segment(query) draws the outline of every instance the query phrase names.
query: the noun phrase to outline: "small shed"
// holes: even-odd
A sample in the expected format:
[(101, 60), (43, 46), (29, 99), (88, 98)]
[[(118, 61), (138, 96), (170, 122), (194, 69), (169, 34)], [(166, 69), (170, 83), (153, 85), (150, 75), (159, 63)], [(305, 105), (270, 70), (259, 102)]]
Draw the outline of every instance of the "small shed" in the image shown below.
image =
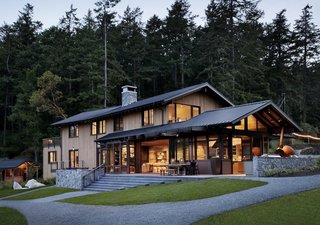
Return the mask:
[(30, 169), (35, 167), (37, 171), (36, 173), (37, 175), (35, 176), (38, 176), (38, 168), (32, 161), (25, 159), (12, 159), (10, 160), (1, 160), (0, 163), (0, 169), (1, 181), (9, 180), (22, 181), (29, 179), (30, 173)]

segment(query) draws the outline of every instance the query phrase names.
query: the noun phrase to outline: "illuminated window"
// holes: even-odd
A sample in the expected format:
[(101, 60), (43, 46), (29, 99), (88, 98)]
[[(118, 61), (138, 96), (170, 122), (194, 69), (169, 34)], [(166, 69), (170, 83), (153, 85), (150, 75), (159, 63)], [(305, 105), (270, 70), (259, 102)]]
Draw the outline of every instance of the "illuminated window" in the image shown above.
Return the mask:
[(169, 122), (180, 122), (188, 120), (200, 114), (200, 107), (198, 106), (194, 106), (182, 104), (169, 104), (168, 108), (169, 110)]
[(69, 126), (69, 137), (71, 138), (78, 137), (79, 135), (79, 130), (78, 125), (73, 125)]
[(142, 126), (149, 126), (154, 124), (154, 120), (153, 117), (154, 119), (153, 113), (154, 113), (153, 109), (147, 109), (149, 110), (144, 110), (143, 113), (143, 122)]
[(97, 133), (97, 122), (92, 122), (91, 125), (91, 135), (96, 135)]
[(115, 117), (114, 120), (114, 131), (122, 131), (123, 129), (123, 117), (121, 116), (117, 117)]
[(255, 117), (251, 115), (249, 116), (248, 117), (248, 130), (251, 131), (257, 131), (257, 121)]
[(102, 120), (100, 121), (99, 122), (99, 127), (98, 125), (99, 130), (99, 134), (103, 134), (106, 133), (106, 120)]
[(171, 122), (175, 122), (175, 117), (176, 119), (175, 112), (175, 104), (169, 104), (168, 108), (169, 112), (169, 120), (170, 124)]
[(79, 151), (74, 149), (70, 150), (69, 151), (69, 168), (78, 168), (79, 166)]
[(192, 117), (198, 116), (200, 113), (200, 107), (192, 106)]
[(48, 163), (55, 163), (56, 161), (56, 151), (52, 151), (48, 152)]
[(238, 130), (244, 130), (245, 128), (245, 119), (242, 119), (239, 123), (239, 124), (235, 126), (235, 129)]

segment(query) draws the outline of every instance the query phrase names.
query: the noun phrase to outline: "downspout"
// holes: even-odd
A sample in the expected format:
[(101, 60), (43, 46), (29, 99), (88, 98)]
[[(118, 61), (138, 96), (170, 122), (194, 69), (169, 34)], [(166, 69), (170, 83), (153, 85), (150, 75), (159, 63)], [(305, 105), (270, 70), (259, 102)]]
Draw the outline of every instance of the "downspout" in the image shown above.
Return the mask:
[(62, 167), (63, 161), (62, 162), (63, 159), (62, 154), (63, 150), (62, 152), (63, 141), (62, 134), (62, 129), (60, 129), (60, 169), (62, 169), (63, 165)]
[[(96, 141), (98, 138), (98, 131), (97, 126), (98, 128), (98, 122), (96, 122), (96, 133), (95, 138), (96, 148), (96, 167), (100, 166), (99, 165), (99, 155), (98, 142), (96, 142)], [(101, 148), (101, 143), (100, 145), (100, 150)]]

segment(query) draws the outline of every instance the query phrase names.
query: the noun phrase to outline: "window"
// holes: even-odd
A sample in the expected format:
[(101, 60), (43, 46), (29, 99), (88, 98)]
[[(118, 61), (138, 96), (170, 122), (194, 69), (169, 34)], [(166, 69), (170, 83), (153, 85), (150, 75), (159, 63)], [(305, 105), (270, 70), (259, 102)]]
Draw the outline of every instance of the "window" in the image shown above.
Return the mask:
[(114, 120), (114, 131), (122, 131), (123, 129), (123, 117), (121, 116), (117, 117), (115, 117)]
[(106, 120), (102, 120), (97, 123), (98, 122), (92, 122), (91, 125), (91, 135), (102, 134), (106, 133)]
[(154, 124), (153, 114), (154, 110), (152, 109), (147, 109), (149, 110), (145, 110), (144, 109), (143, 114), (142, 126), (150, 126)]
[(48, 152), (48, 163), (55, 163), (56, 161), (56, 151), (52, 151)]
[(188, 120), (200, 114), (200, 107), (198, 106), (194, 106), (182, 104), (169, 104), (168, 108), (169, 110), (169, 122), (180, 122)]
[(103, 120), (99, 121), (99, 134), (103, 134), (106, 133), (106, 120)]
[(91, 125), (91, 135), (96, 135), (97, 133), (97, 122), (92, 122)]
[(74, 149), (70, 150), (69, 151), (69, 168), (78, 168), (79, 166), (79, 151)]
[(79, 132), (78, 125), (73, 125), (69, 126), (69, 137), (71, 138), (78, 137), (79, 136)]

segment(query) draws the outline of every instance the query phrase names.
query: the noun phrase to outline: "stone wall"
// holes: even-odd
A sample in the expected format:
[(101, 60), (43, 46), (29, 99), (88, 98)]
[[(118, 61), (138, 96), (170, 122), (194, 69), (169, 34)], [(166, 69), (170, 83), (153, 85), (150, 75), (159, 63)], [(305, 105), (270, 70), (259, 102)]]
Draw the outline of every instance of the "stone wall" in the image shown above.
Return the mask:
[(317, 162), (317, 158), (310, 158), (312, 157), (306, 158), (286, 158), (266, 157), (254, 157), (253, 160), (253, 175), (261, 177), (261, 176), (265, 176), (266, 172), (273, 170), (293, 169), (309, 167), (313, 165)]
[(82, 189), (82, 177), (90, 172), (88, 169), (65, 169), (63, 170), (57, 170), (56, 173), (56, 186), (59, 187), (71, 188), (78, 189)]

